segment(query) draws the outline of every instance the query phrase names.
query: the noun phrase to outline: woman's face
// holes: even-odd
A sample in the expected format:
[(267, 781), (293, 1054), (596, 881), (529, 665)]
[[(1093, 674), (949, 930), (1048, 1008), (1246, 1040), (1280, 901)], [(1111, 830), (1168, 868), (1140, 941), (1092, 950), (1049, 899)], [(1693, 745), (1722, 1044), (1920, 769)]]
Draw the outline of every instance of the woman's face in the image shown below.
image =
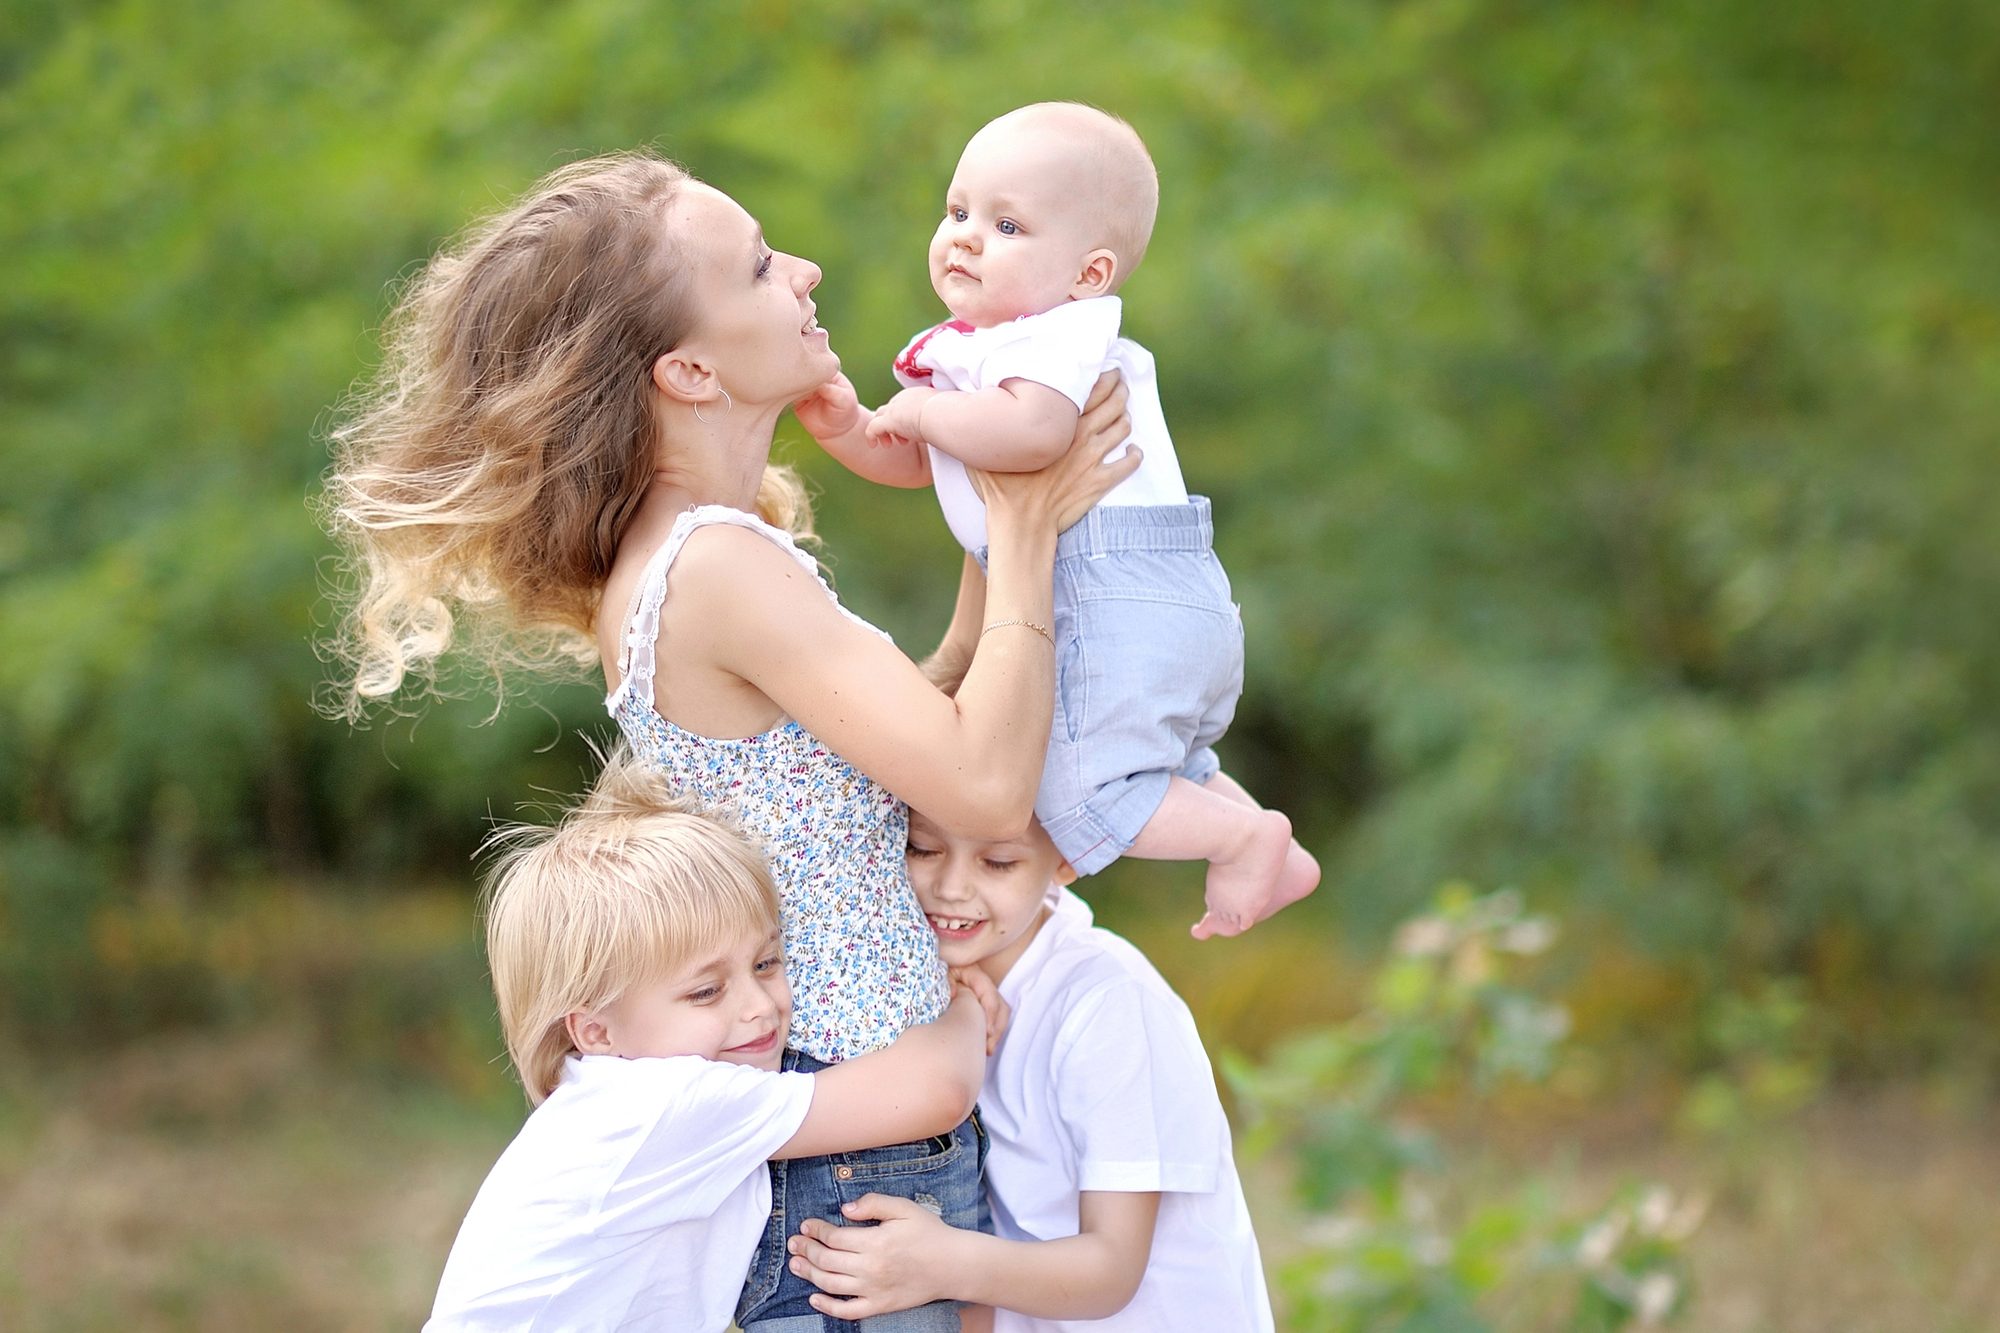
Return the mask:
[(714, 366), (722, 385), (739, 408), (789, 404), (832, 378), (841, 367), (825, 332), (818, 327), (810, 294), (822, 278), (820, 269), (809, 261), (770, 249), (759, 225), (734, 199), (706, 185), (690, 181), (668, 208), (667, 223), (688, 261), (697, 321), (695, 331), (679, 347)]

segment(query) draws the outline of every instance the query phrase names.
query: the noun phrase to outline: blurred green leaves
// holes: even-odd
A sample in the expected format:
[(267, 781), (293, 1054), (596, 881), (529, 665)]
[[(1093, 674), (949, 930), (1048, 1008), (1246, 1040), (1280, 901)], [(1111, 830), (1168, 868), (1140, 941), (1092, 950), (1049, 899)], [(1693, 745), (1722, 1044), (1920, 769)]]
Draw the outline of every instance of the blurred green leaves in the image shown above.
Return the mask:
[[(1320, 910), (1379, 937), (1446, 878), (1517, 884), (1619, 930), (1719, 994), (1766, 972), (1800, 975), (1817, 999), (1884, 1016), (1855, 1041), (1914, 1052), (1911, 1002), (1990, 1008), (2000, 911), (2000, 476), (1992, 466), (2000, 390), (2000, 12), (1963, 0), (1551, 5), (1517, 0), (1211, 0), (1106, 4), (576, 0), (551, 4), (125, 2), (11, 8), (0, 28), (0, 828), (79, 859), (114, 898), (152, 880), (329, 871), (375, 879), (463, 865), (487, 814), (577, 783), (588, 762), (574, 732), (603, 724), (587, 686), (551, 687), (486, 727), (476, 681), (420, 720), (351, 734), (311, 715), (326, 547), (308, 510), (330, 407), (366, 368), (389, 285), (458, 227), (573, 155), (655, 142), (755, 211), (775, 243), (822, 263), (821, 316), (866, 398), (889, 393), (888, 357), (935, 312), (921, 260), (938, 194), (965, 136), (997, 111), (1044, 96), (1094, 100), (1134, 120), (1161, 166), (1163, 211), (1148, 263), (1125, 290), (1129, 330), (1152, 348), (1189, 482), (1216, 499), (1219, 547), (1247, 612), (1251, 682), (1225, 758), (1259, 795), (1292, 811), (1330, 872)], [(789, 428), (783, 445), (813, 475), (842, 593), (918, 651), (945, 620), (956, 557), (927, 498), (873, 490), (835, 471)]]

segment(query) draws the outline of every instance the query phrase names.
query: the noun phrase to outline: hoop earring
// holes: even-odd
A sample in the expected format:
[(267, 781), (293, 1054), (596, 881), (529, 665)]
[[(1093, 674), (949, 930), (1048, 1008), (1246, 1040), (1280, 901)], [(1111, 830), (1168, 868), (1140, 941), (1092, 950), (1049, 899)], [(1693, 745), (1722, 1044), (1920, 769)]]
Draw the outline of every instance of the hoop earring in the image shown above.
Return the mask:
[[(701, 404), (698, 402), (693, 404), (694, 416), (704, 424), (717, 424), (722, 418), (720, 417), (712, 421), (702, 416), (700, 410)], [(725, 418), (733, 407), (733, 401), (725, 389), (718, 389), (726, 403), (725, 412), (721, 415)]]

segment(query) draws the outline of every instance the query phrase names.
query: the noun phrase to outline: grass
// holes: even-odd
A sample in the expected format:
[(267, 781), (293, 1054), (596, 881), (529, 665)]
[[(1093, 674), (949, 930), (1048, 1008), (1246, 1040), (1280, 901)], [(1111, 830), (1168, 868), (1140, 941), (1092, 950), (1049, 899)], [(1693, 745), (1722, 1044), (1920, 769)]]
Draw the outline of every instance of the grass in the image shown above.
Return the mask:
[[(98, 1058), (65, 1060), (10, 1085), (0, 1106), (0, 1326), (23, 1333), (410, 1329), (422, 1321), (459, 1217), (520, 1116), (514, 1103), (467, 1102), (429, 1088), (392, 1086), (317, 1059), (301, 1034), (269, 1029), (163, 1039)], [(1725, 1190), (1690, 1250), (1699, 1292), (1688, 1327), (1708, 1333), (1943, 1333), (2000, 1328), (2000, 1137), (1981, 1106), (1908, 1087), (1831, 1098), (1770, 1144), (1735, 1188)], [(1552, 1117), (1518, 1106), (1479, 1130), (1468, 1167), (1494, 1186), (1538, 1176), (1587, 1204), (1627, 1179), (1648, 1178), (1698, 1190), (1724, 1180), (1723, 1163), (1666, 1132), (1658, 1102), (1646, 1098)], [(1279, 1167), (1264, 1162), (1246, 1177), (1269, 1259), (1281, 1263), (1295, 1225)]]

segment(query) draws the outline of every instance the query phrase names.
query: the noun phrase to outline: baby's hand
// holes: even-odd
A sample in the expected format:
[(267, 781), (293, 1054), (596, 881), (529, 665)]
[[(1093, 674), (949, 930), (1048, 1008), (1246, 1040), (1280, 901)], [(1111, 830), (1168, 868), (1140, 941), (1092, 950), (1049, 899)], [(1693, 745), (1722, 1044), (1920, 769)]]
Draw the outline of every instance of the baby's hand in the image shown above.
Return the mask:
[(988, 974), (977, 965), (949, 970), (954, 985), (966, 989), (978, 1000), (985, 1015), (987, 1056), (993, 1055), (1010, 1022), (1011, 1009)]
[(918, 387), (903, 390), (874, 413), (866, 431), (870, 443), (885, 446), (904, 444), (916, 445), (926, 443), (919, 423), (923, 406), (938, 390)]
[(793, 409), (801, 424), (816, 440), (825, 441), (838, 438), (854, 430), (864, 423), (864, 413), (852, 384), (844, 374), (837, 375), (794, 403)]

